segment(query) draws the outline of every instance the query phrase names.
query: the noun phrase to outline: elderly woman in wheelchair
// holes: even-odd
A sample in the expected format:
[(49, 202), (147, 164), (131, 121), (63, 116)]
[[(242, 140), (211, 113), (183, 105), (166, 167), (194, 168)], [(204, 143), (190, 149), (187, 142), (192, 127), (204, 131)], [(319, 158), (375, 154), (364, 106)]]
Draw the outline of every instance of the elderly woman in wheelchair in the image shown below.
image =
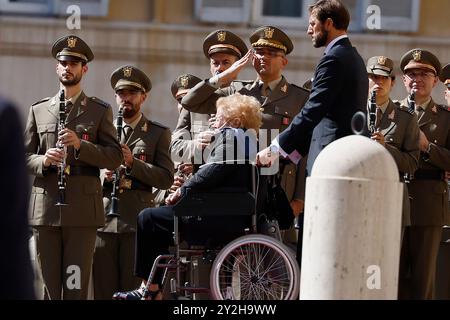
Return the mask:
[(255, 197), (258, 193), (255, 189), (255, 178), (254, 167), (249, 163), (255, 160), (257, 148), (257, 134), (262, 122), (261, 105), (255, 98), (238, 94), (220, 98), (217, 102), (217, 112), (214, 127), (216, 131), (215, 139), (205, 151), (209, 154), (204, 165), (179, 189), (165, 200), (168, 206), (144, 209), (138, 216), (136, 240), (135, 275), (143, 280), (140, 288), (132, 291), (115, 293), (113, 299), (121, 300), (162, 299), (161, 287), (164, 270), (155, 267), (161, 256), (169, 254), (169, 247), (174, 244), (173, 232), (175, 227), (175, 246), (178, 245), (177, 233), (179, 225), (183, 232), (190, 231), (193, 241), (202, 240), (211, 247), (233, 241), (224, 247), (217, 256), (211, 272), (211, 297), (215, 299), (283, 299), (295, 297), (298, 293), (298, 267), (292, 254), (277, 240), (261, 235), (244, 236), (236, 239), (251, 228), (255, 231), (256, 210)]

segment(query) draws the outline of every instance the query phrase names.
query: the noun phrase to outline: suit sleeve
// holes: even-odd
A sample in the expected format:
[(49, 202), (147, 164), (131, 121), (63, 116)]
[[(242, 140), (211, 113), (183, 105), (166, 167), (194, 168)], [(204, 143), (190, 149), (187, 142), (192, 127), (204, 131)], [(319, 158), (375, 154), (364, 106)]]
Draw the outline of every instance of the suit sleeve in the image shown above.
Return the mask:
[(98, 139), (96, 144), (85, 140), (81, 140), (81, 145), (77, 159), (95, 167), (113, 170), (120, 166), (123, 160), (123, 157), (120, 145), (116, 138), (116, 129), (115, 129), (112, 121), (113, 115), (111, 107), (109, 105), (101, 118), (98, 130)]
[(293, 200), (304, 200), (305, 198), (306, 176), (306, 171), (307, 157), (303, 157), (297, 165), (295, 190), (294, 191)]
[(158, 142), (156, 146), (155, 157), (153, 163), (148, 163), (134, 157), (132, 168), (130, 172), (131, 176), (146, 184), (147, 185), (161, 189), (167, 189), (173, 184), (174, 165), (169, 153), (169, 147), (171, 139), (171, 134), (169, 129), (162, 129)]
[(442, 170), (450, 171), (450, 113), (445, 111), (447, 130), (447, 135), (446, 146), (440, 146), (434, 143), (431, 143), (430, 148), (429, 158), (428, 158), (427, 162), (433, 165)]
[(193, 163), (196, 148), (195, 147), (195, 142), (191, 134), (191, 121), (190, 112), (183, 108), (179, 116), (177, 125), (172, 135), (172, 141), (170, 147), (171, 154), (173, 155), (173, 159), (175, 162), (186, 163)]
[(398, 148), (387, 143), (385, 145), (386, 148), (393, 157), (398, 167), (399, 171), (412, 174), (417, 170), (419, 163), (420, 150), (419, 149), (419, 129), (416, 115), (409, 118), (404, 141), (402, 146), (402, 150), (398, 149)]
[(34, 108), (31, 106), (28, 116), (24, 135), (25, 143), (25, 147), (26, 163), (29, 173), (38, 177), (43, 177), (43, 171), (44, 169), (43, 162), (44, 154), (38, 154), (39, 142), (39, 136), (37, 130), (37, 126), (34, 113)]
[(296, 150), (303, 156), (307, 155), (311, 141), (312, 132), (316, 126), (334, 106), (336, 108), (340, 106), (334, 105), (335, 98), (340, 94), (343, 87), (343, 81), (342, 76), (345, 71), (343, 67), (336, 57), (331, 55), (327, 55), (322, 58), (317, 67), (314, 79), (314, 86), (309, 98), (302, 110), (294, 119), (288, 128), (279, 135), (278, 139), (280, 147), (288, 154)]
[(188, 111), (193, 112), (204, 114), (211, 114), (216, 113), (216, 102), (220, 97), (225, 96), (229, 94), (230, 87), (222, 89), (216, 89), (210, 85), (206, 83), (206, 79), (192, 88), (183, 98), (181, 102), (182, 106)]

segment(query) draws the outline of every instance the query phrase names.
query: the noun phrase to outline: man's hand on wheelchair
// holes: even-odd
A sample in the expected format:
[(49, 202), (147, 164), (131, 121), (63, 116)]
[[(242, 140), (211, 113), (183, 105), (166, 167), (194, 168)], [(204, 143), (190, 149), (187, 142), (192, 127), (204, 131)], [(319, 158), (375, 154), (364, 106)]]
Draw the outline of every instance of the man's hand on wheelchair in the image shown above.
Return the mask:
[(173, 205), (177, 203), (181, 197), (181, 190), (179, 187), (175, 192), (169, 195), (165, 200), (166, 205)]

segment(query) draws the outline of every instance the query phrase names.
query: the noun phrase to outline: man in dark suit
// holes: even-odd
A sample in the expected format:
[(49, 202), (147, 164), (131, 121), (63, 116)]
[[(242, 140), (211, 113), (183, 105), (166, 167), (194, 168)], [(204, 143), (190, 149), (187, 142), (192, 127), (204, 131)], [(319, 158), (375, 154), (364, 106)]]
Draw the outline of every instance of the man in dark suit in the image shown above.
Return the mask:
[(299, 114), (295, 117), (290, 126), (275, 139), (269, 147), (258, 153), (259, 164), (268, 165), (274, 162), (280, 153), (296, 163), (308, 153), (307, 169), (310, 175), (312, 166), (318, 154), (330, 143), (339, 138), (352, 134), (351, 125), (351, 119), (357, 111), (365, 111), (368, 91), (368, 80), (364, 62), (347, 37), (347, 29), (350, 19), (349, 12), (339, 0), (321, 0), (310, 7), (309, 27), (307, 33), (311, 36), (314, 47), (326, 47), (324, 55), (319, 62), (314, 75), (314, 80), (309, 98)]
[(3, 257), (0, 263), (0, 273), (3, 278), (0, 287), (0, 300), (11, 299), (34, 299), (33, 279), (28, 242), (28, 227), (27, 214), (29, 191), (25, 161), (22, 129), (17, 111), (9, 102), (0, 99), (0, 147), (6, 156), (0, 159), (0, 166), (3, 170), (1, 174), (0, 185), (0, 201), (1, 205), (0, 244)]

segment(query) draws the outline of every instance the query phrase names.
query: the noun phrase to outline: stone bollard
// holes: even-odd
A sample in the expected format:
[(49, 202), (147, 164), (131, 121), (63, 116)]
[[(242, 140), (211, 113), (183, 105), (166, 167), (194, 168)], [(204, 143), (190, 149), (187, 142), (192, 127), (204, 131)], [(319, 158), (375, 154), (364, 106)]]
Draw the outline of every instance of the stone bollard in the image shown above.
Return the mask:
[(342, 138), (333, 142), (320, 153), (313, 166), (311, 176), (307, 178), (305, 201), (305, 219), (304, 224), (300, 295), (300, 299), (397, 299), (398, 276), (401, 236), (402, 199), (403, 189), (395, 161), (384, 147), (366, 137), (354, 135)]

